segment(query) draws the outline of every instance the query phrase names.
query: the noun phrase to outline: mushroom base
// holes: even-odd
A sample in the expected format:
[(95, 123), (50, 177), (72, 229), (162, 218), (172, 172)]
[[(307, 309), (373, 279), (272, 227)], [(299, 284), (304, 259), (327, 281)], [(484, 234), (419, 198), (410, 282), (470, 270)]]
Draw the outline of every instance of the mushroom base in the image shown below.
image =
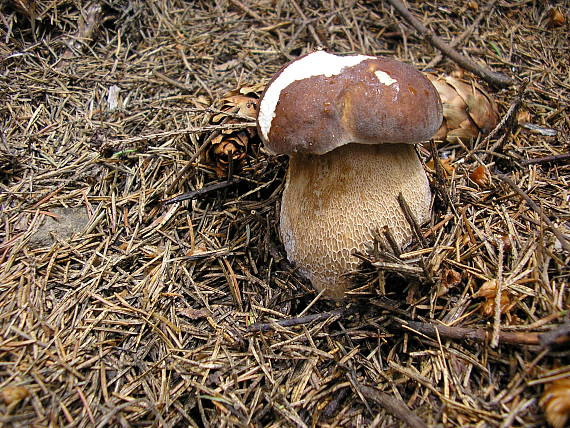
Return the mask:
[(296, 265), (302, 275), (309, 279), (317, 290), (326, 289), (325, 296), (337, 299), (342, 298), (351, 281), (345, 276), (359, 265), (359, 259), (352, 255), (355, 250), (363, 251), (367, 245), (373, 245), (374, 233), (387, 225), (401, 248), (411, 243), (412, 231), (401, 210), (397, 200), (398, 194), (402, 193), (418, 221), (423, 223), (430, 219), (431, 194), (426, 174), (413, 146), (406, 144), (366, 145), (358, 144), (348, 144), (323, 155), (295, 154), (290, 157), (289, 166), (281, 207), (280, 233), (289, 261)]

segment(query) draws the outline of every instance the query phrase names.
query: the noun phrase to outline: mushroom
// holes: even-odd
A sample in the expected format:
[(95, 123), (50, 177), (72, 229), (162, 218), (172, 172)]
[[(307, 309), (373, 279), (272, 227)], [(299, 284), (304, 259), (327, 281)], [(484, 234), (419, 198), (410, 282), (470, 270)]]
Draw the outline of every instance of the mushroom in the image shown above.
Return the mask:
[(401, 192), (420, 223), (429, 220), (431, 195), (428, 181), (413, 144), (429, 139), (442, 123), (442, 110), (439, 95), (429, 80), (411, 66), (391, 59), (362, 55), (338, 56), (322, 51), (316, 51), (295, 60), (284, 66), (269, 83), (259, 102), (257, 124), (259, 133), (269, 153), (289, 155), (289, 166), (282, 198), (280, 218), (280, 233), (288, 258), (318, 291), (325, 289), (325, 296), (337, 299), (342, 298), (350, 282), (346, 275), (357, 267), (359, 261), (353, 252), (373, 243), (375, 231), (387, 225), (401, 247), (410, 244), (412, 233), (396, 199)]

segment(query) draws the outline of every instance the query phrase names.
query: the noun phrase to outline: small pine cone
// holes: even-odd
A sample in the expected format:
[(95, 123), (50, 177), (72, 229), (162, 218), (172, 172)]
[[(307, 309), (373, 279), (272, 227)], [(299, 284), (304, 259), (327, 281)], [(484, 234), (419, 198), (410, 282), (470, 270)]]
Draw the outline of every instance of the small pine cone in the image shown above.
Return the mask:
[(232, 161), (237, 166), (246, 157), (249, 144), (250, 135), (245, 131), (239, 131), (228, 135), (220, 134), (212, 140), (212, 145), (208, 155), (216, 162), (216, 172), (219, 177), (224, 177), (226, 174), (228, 166)]
[[(234, 168), (239, 169), (241, 163), (246, 156), (251, 142), (256, 136), (256, 132), (254, 128), (247, 128), (243, 129), (228, 129), (224, 130), (218, 135), (212, 139), (210, 147), (206, 150), (205, 159), (206, 162), (215, 165), (215, 170), (218, 177), (224, 177), (227, 173), (229, 164), (233, 163)], [(231, 123), (239, 123), (242, 119), (230, 116), (233, 115), (238, 115), (252, 119), (256, 119), (257, 102), (264, 86), (256, 85), (254, 86), (242, 87), (227, 94), (220, 100), (218, 109), (224, 112), (214, 115), (211, 120), (212, 124)]]
[(563, 379), (559, 379), (545, 385), (544, 392), (539, 403), (543, 409), (547, 420), (550, 425), (555, 428), (561, 428), (566, 426), (570, 412), (570, 378), (565, 378)]
[(425, 72), (426, 77), (432, 82), (439, 94), (442, 102), (444, 121), (433, 139), (442, 141), (446, 140), (452, 143), (456, 138), (464, 141), (476, 138), (479, 133), (488, 134), (497, 124), (499, 120), (498, 110), (495, 102), (483, 89), (473, 82), (469, 83), (451, 76), (438, 76)]

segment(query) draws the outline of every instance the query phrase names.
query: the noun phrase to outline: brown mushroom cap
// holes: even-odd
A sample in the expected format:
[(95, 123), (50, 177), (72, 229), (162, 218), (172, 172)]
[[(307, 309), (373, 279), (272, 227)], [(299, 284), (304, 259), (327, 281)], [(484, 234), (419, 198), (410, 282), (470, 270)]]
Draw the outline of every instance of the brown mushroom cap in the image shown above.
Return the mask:
[(411, 66), (391, 59), (361, 55), (349, 56), (336, 56), (320, 50), (300, 58), (284, 66), (270, 82), (259, 102), (258, 119), (258, 129), (267, 149), (274, 153), (290, 154), (295, 152), (322, 154), (348, 143), (372, 144), (383, 143), (413, 143), (428, 139), (436, 132), (442, 121), (442, 108), (438, 93), (428, 79)]

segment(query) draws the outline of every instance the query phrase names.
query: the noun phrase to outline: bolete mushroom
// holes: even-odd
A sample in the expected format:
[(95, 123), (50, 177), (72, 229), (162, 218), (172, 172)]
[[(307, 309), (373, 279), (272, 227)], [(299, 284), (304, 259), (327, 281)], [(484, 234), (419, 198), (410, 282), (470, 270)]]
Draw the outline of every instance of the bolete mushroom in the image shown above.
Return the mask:
[(281, 203), (280, 233), (289, 261), (295, 264), (302, 275), (308, 278), (317, 290), (326, 289), (325, 296), (339, 299), (343, 296), (349, 281), (346, 275), (358, 265), (359, 259), (352, 254), (373, 242), (375, 231), (388, 225), (400, 247), (409, 244), (412, 233), (396, 199), (401, 192), (419, 222), (429, 220), (431, 196), (428, 181), (413, 144), (429, 139), (442, 123), (442, 109), (438, 93), (428, 79), (411, 66), (391, 59), (362, 55), (338, 56), (322, 51), (316, 51), (295, 60), (284, 66), (269, 83), (259, 102), (257, 123), (259, 133), (267, 150), (275, 154), (289, 154), (289, 167)]

